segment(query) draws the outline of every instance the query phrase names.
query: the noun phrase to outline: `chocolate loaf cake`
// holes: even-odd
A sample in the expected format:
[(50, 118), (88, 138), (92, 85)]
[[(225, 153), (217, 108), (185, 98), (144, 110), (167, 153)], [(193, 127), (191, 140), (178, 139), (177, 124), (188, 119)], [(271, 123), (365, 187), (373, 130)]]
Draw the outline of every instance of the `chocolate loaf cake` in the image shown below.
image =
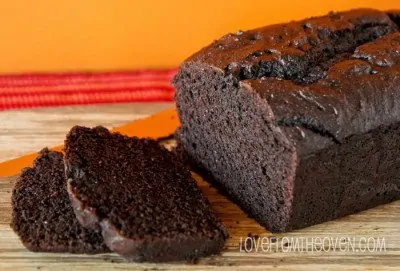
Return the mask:
[(193, 55), (182, 64), (173, 82), (177, 90), (176, 95), (177, 108), (181, 123), (177, 136), (181, 144), (192, 160), (210, 172), (220, 187), (248, 213), (269, 230), (284, 231), (308, 226), (350, 214), (400, 198), (400, 81), (400, 53), (399, 12), (383, 12), (366, 9), (345, 12), (331, 13), (326, 16), (264, 27), (249, 31), (241, 31), (226, 35)]
[(69, 133), (65, 142), (65, 162), (68, 179), (68, 191), (79, 221), (87, 228), (101, 226), (104, 239), (109, 248), (130, 260), (156, 262), (182, 260), (191, 261), (199, 257), (217, 253), (221, 250), (227, 237), (224, 227), (213, 213), (208, 202), (193, 179), (189, 170), (171, 153), (154, 140), (132, 138), (116, 133), (111, 133), (104, 127), (89, 128), (76, 126)]
[(110, 252), (104, 243), (100, 232), (84, 229), (77, 220), (69, 199), (64, 169), (63, 155), (59, 152), (50, 151), (47, 149), (43, 149), (34, 163), (33, 167), (24, 169), (21, 175), (18, 179), (13, 190), (12, 199), (12, 219), (11, 226), (18, 235), (25, 247), (32, 251), (39, 252), (59, 252), (82, 253), (90, 254)]

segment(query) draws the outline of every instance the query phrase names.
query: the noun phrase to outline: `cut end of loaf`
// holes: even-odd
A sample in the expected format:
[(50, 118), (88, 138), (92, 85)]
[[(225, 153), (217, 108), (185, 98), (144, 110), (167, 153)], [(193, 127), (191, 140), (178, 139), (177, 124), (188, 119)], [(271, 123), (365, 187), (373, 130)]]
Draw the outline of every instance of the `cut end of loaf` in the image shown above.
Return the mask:
[(227, 194), (233, 198), (240, 201), (242, 209), (246, 210), (267, 228), (276, 231), (283, 231), (288, 225), (290, 216), (293, 180), (297, 156), (294, 147), (276, 124), (271, 110), (258, 94), (248, 89), (248, 85), (240, 83), (231, 76), (223, 76), (220, 70), (192, 63), (186, 63), (176, 77), (174, 83), (177, 90), (177, 109), (181, 119), (182, 126), (177, 133), (177, 137), (185, 151), (200, 165), (209, 171)]

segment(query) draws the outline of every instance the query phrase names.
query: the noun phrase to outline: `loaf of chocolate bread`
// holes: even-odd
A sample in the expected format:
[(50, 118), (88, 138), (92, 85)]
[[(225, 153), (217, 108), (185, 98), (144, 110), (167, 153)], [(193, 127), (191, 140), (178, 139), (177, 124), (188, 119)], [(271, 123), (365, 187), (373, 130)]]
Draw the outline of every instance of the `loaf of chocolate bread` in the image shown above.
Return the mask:
[(68, 191), (78, 219), (83, 226), (90, 228), (100, 225), (104, 239), (110, 249), (133, 261), (150, 261), (155, 262), (181, 260), (191, 261), (199, 257), (218, 253), (224, 245), (227, 234), (223, 225), (213, 213), (209, 204), (192, 177), (190, 172), (179, 160), (176, 156), (163, 147), (155, 140), (132, 138), (116, 133), (111, 133), (104, 127), (89, 128), (76, 126), (69, 133), (65, 142), (65, 162), (68, 179)]
[(37, 252), (58, 252), (85, 253), (89, 254), (110, 252), (104, 243), (100, 232), (89, 230), (81, 226), (76, 217), (68, 196), (66, 179), (64, 169), (63, 155), (59, 152), (50, 151), (47, 149), (43, 149), (34, 163), (33, 167), (24, 169), (17, 181), (13, 190), (12, 199), (12, 218), (11, 227), (19, 236), (22, 242), (29, 250)]
[(207, 170), (223, 190), (248, 213), (269, 230), (284, 231), (308, 226), (343, 216), (395, 200), (400, 198), (400, 52), (399, 11), (383, 12), (366, 9), (332, 13), (325, 16), (228, 34), (193, 55), (182, 64), (173, 82), (177, 90), (176, 99), (181, 126), (177, 134), (180, 143), (191, 159)]

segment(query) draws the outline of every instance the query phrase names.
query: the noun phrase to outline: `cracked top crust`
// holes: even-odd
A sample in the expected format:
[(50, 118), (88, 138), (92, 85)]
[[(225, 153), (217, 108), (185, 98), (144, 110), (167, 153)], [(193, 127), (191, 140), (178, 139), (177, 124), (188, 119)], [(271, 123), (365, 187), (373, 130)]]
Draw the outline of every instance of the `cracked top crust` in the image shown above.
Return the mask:
[(341, 143), (351, 135), (365, 133), (382, 125), (387, 126), (400, 120), (400, 50), (399, 11), (384, 12), (368, 9), (361, 9), (339, 13), (331, 13), (323, 17), (312, 18), (301, 21), (264, 27), (249, 31), (226, 35), (189, 58), (182, 67), (190, 63), (210, 66), (226, 77), (238, 82), (240, 86), (250, 91), (254, 91), (267, 101), (273, 112), (277, 124), (294, 140), (301, 154), (308, 154), (324, 148), (331, 144)]

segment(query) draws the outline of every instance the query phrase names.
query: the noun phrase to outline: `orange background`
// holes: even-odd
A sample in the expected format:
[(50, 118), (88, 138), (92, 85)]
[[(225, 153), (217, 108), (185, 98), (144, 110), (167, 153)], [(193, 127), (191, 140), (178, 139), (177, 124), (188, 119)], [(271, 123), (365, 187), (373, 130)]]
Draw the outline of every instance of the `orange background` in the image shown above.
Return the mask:
[(114, 0), (70, 0), (66, 1), (42, 0), (2, 0), (0, 4), (0, 73), (36, 71), (45, 71), (129, 69), (143, 67), (168, 67), (175, 66), (192, 53), (227, 32), (233, 32), (239, 29), (248, 29), (267, 24), (287, 21), (313, 15), (322, 15), (331, 10), (340, 10), (359, 7), (371, 7), (383, 9), (400, 8), (400, 0), (349, 0), (327, 1), (315, 0), (292, 1), (282, 0), (274, 1), (260, 0), (254, 1), (232, 0), (228, 1), (206, 0), (199, 1), (181, 0), (160, 1)]

